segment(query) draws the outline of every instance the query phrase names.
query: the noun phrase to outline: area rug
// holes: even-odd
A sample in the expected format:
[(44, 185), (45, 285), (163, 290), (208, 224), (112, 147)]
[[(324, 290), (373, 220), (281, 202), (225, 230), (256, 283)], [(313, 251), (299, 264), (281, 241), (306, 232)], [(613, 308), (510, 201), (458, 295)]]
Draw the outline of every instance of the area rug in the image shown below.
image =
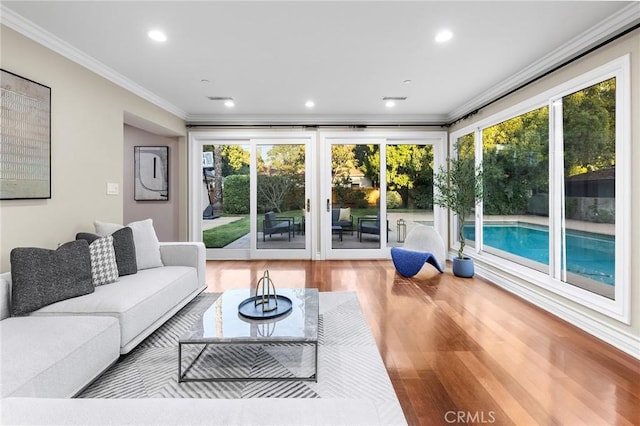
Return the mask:
[[(177, 341), (220, 294), (204, 293), (197, 297), (131, 352), (120, 360), (77, 397), (82, 398), (320, 398), (347, 399), (360, 398), (373, 401), (378, 408), (381, 421), (386, 424), (404, 424), (406, 421), (370, 330), (362, 314), (356, 293), (347, 292), (320, 292), (319, 297), (319, 315), (318, 382), (301, 381), (279, 382), (274, 381), (208, 382), (177, 382)], [(311, 351), (303, 348), (301, 353), (279, 346), (266, 345), (255, 347), (228, 348), (226, 353), (211, 353), (208, 360), (213, 364), (224, 364), (235, 374), (259, 374), (266, 368), (269, 374), (285, 375), (290, 374), (298, 376), (312, 370), (313, 356), (308, 356)]]

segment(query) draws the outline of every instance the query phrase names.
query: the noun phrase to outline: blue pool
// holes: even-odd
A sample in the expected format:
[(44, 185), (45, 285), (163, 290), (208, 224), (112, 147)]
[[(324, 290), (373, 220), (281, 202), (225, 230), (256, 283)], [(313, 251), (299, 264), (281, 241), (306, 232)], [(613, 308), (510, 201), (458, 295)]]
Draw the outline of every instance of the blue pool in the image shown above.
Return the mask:
[[(590, 279), (611, 285), (615, 285), (615, 240), (612, 236), (576, 231), (567, 232), (566, 250), (568, 271)], [(508, 224), (491, 224), (483, 226), (484, 245), (491, 247), (547, 265), (549, 264), (549, 233), (546, 227), (535, 226), (527, 224), (510, 223)], [(465, 239), (475, 241), (475, 228), (471, 226), (464, 226)]]

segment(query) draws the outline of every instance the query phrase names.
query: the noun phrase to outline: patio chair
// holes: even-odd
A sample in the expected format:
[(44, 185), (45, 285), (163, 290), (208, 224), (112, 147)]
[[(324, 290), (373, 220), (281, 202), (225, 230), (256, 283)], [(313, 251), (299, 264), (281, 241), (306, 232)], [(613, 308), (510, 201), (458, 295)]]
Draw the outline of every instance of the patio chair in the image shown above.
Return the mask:
[(347, 209), (336, 208), (332, 208), (332, 227), (338, 226), (342, 228), (341, 236), (345, 232), (350, 232), (351, 235), (353, 235), (353, 217), (350, 213), (350, 209), (349, 208), (348, 221), (345, 217), (341, 218), (341, 210), (345, 211)]
[(263, 221), (263, 243), (267, 234), (272, 238), (272, 234), (281, 234), (287, 233), (288, 239), (291, 242), (291, 235), (294, 231), (294, 219), (291, 217), (276, 217), (274, 212), (270, 211), (270, 212), (265, 213), (265, 217)]
[[(358, 237), (360, 242), (362, 242), (362, 234), (369, 234), (376, 235), (380, 236), (380, 212), (378, 212), (375, 218), (373, 217), (362, 217), (358, 219)], [(386, 222), (386, 227), (387, 241), (388, 239), (388, 219)]]
[(427, 262), (435, 267), (440, 273), (444, 272), (444, 268), (446, 260), (446, 254), (443, 240), (437, 231), (431, 227), (421, 225), (417, 225), (410, 231), (405, 240), (403, 247), (391, 247), (391, 255), (395, 268), (400, 275), (407, 277), (412, 277), (418, 273)]

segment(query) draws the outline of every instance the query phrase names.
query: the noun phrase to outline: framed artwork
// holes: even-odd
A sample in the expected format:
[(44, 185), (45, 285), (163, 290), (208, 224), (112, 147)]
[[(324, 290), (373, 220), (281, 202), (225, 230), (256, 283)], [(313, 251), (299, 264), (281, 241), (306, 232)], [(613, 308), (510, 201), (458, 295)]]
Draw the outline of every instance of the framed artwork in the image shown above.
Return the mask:
[(0, 68), (0, 107), (2, 123), (0, 127), (0, 199), (51, 199), (51, 88)]
[(137, 201), (167, 201), (169, 198), (169, 146), (134, 146), (134, 179), (135, 183), (134, 192), (134, 199)]

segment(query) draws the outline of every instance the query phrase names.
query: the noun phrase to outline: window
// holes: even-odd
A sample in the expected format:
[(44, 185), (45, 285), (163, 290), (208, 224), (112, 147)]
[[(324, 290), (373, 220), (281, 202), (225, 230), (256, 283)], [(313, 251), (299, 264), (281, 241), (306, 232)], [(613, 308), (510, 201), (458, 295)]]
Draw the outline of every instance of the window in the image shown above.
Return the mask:
[(549, 147), (549, 121), (548, 106), (543, 106), (482, 130), (482, 154), (484, 195), (483, 200), (483, 246), (486, 251), (538, 270), (547, 272), (549, 263), (549, 163), (548, 159)]
[(553, 104), (562, 118), (562, 132), (556, 143), (562, 144), (563, 162), (562, 187), (564, 191), (562, 217), (561, 274), (558, 278), (563, 282), (583, 288), (610, 298), (614, 298), (615, 274), (615, 233), (616, 133), (616, 78), (614, 77), (564, 96)]
[[(454, 154), (459, 156), (459, 158), (471, 161), (475, 163), (475, 132), (464, 135), (456, 139), (454, 146), (457, 147), (457, 153)], [(472, 215), (464, 221), (466, 222), (463, 226), (463, 232), (465, 239), (465, 244), (471, 247), (475, 247), (476, 221), (475, 222), (476, 210), (476, 205), (472, 210)], [(459, 228), (460, 224), (457, 220), (456, 223), (455, 235), (459, 235)]]
[(452, 134), (452, 140), (458, 142), (460, 155), (470, 155), (467, 148), (477, 141), (474, 154), (482, 164), (484, 181), (484, 194), (481, 213), (475, 216), (479, 224), (465, 224), (465, 235), (476, 247), (475, 256), (490, 261), (492, 265), (625, 323), (629, 323), (630, 291), (629, 275), (630, 195), (630, 106), (629, 55), (611, 62), (522, 103)]

